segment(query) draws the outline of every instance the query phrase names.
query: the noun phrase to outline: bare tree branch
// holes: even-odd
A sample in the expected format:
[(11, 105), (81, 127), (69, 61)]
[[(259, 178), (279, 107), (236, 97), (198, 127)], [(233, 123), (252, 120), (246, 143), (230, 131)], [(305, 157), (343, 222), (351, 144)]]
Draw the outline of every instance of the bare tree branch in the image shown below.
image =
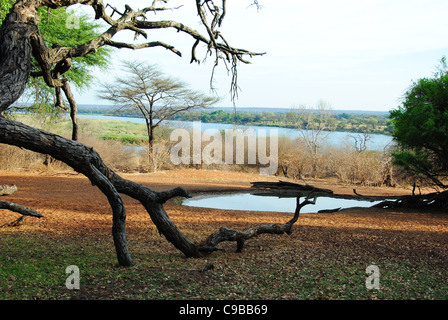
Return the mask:
[[(86, 55), (105, 45), (120, 46), (112, 37), (122, 30), (131, 30), (144, 37), (148, 34), (144, 30), (172, 28), (195, 39), (192, 51), (193, 56), (199, 43), (204, 43), (207, 47), (207, 53), (215, 54), (215, 67), (221, 59), (231, 63), (232, 72), (236, 71), (237, 62), (249, 63), (243, 57), (263, 54), (231, 47), (217, 29), (221, 25), (225, 12), (226, 1), (222, 0), (221, 7), (216, 6), (212, 0), (206, 0), (198, 8), (198, 13), (204, 14), (205, 19), (200, 20), (206, 24), (208, 38), (195, 30), (175, 21), (147, 21), (146, 12), (163, 10), (155, 7), (157, 1), (153, 1), (153, 8), (136, 11), (126, 5), (123, 13), (113, 8), (111, 16), (106, 13), (106, 7), (102, 0), (17, 0), (0, 29), (0, 112), (0, 142), (48, 155), (69, 165), (76, 171), (83, 174), (107, 196), (113, 215), (113, 225), (112, 232), (119, 262), (123, 266), (128, 266), (133, 264), (127, 249), (125, 220), (126, 212), (120, 194), (124, 194), (138, 200), (144, 207), (161, 234), (178, 249), (188, 257), (202, 257), (207, 250), (200, 252), (203, 248), (189, 240), (170, 219), (162, 205), (169, 199), (178, 196), (187, 197), (188, 193), (180, 187), (169, 191), (160, 193), (140, 184), (123, 179), (106, 166), (97, 152), (83, 144), (48, 132), (27, 126), (19, 122), (7, 119), (2, 114), (22, 94), (30, 75), (31, 67), (31, 54), (35, 58), (42, 71), (33, 75), (43, 77), (48, 86), (62, 89), (66, 95), (70, 95), (64, 80), (58, 78), (69, 65), (69, 59)], [(37, 26), (38, 20), (37, 9), (43, 5), (53, 9), (70, 6), (74, 4), (90, 5), (95, 10), (95, 18), (104, 20), (110, 27), (98, 37), (78, 46), (48, 48)], [(285, 227), (279, 226), (285, 232), (290, 232), (290, 227), (298, 218), (297, 211), (294, 217)], [(269, 229), (277, 229), (276, 224), (271, 227), (258, 227), (256, 234), (262, 233)], [(179, 54), (173, 47), (160, 43), (156, 44)], [(207, 12), (213, 16), (210, 25), (205, 16)], [(236, 88), (236, 73), (232, 79), (232, 87)], [(130, 44), (121, 46), (132, 49), (138, 48)], [(3, 206), (11, 208), (11, 203), (2, 202)], [(111, 18), (115, 13), (120, 17), (116, 19)], [(146, 44), (141, 47), (155, 46)], [(191, 61), (200, 61), (194, 57)], [(30, 214), (39, 214), (26, 211)]]
[(139, 44), (132, 44), (121, 42), (116, 42), (111, 40), (107, 40), (104, 44), (118, 48), (126, 48), (133, 49), (133, 50), (145, 48), (156, 47), (158, 46), (163, 47), (181, 57), (182, 57), (182, 55), (180, 51), (179, 51), (174, 47), (163, 42), (157, 41)]
[(12, 202), (2, 200), (1, 202), (0, 200), (0, 209), (4, 209), (19, 213), (25, 216), (31, 216), (39, 218), (43, 217), (44, 216), (40, 213), (34, 210)]
[(281, 225), (275, 224), (264, 224), (255, 226), (243, 231), (241, 231), (234, 229), (222, 227), (215, 233), (211, 235), (205, 240), (204, 244), (200, 246), (199, 250), (204, 254), (206, 254), (218, 250), (217, 245), (222, 242), (227, 241), (233, 241), (237, 242), (237, 252), (241, 252), (243, 248), (245, 241), (261, 234), (281, 234), (285, 233), (289, 235), (292, 233), (292, 227), (299, 217), (301, 208), (309, 204), (315, 204), (316, 200), (316, 196), (311, 200), (312, 193), (310, 193), (303, 202), (300, 202), (300, 195), (296, 199), (296, 209), (293, 218), (286, 223)]

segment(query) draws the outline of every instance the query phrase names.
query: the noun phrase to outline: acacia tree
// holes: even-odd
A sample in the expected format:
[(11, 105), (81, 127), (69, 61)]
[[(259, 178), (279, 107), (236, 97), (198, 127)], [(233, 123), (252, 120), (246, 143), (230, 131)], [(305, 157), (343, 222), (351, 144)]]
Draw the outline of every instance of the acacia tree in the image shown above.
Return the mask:
[[(0, 143), (18, 146), (33, 151), (49, 155), (65, 163), (78, 172), (84, 175), (105, 194), (111, 207), (113, 215), (112, 234), (119, 264), (123, 266), (132, 266), (133, 262), (128, 250), (126, 236), (126, 209), (120, 194), (124, 194), (136, 199), (144, 206), (160, 233), (187, 257), (200, 257), (214, 251), (218, 243), (229, 240), (241, 242), (248, 237), (267, 232), (272, 233), (290, 233), (292, 225), (298, 216), (298, 211), (292, 220), (283, 225), (264, 225), (249, 230), (247, 235), (231, 229), (222, 228), (201, 244), (194, 243), (185, 236), (170, 219), (163, 206), (166, 201), (176, 196), (189, 197), (185, 189), (179, 187), (163, 192), (157, 192), (147, 187), (122, 178), (105, 165), (98, 153), (84, 144), (5, 118), (3, 114), (23, 93), (31, 71), (31, 56), (35, 58), (41, 68), (43, 77), (49, 87), (62, 88), (65, 83), (52, 75), (67, 67), (68, 59), (87, 55), (106, 45), (122, 48), (137, 48), (163, 47), (176, 54), (182, 55), (174, 46), (158, 41), (141, 44), (123, 43), (112, 40), (113, 36), (122, 30), (131, 30), (142, 36), (147, 37), (146, 30), (172, 28), (193, 38), (192, 55), (191, 61), (198, 61), (196, 54), (197, 47), (201, 43), (205, 44), (207, 52), (215, 55), (215, 64), (224, 59), (236, 68), (238, 62), (248, 63), (245, 57), (260, 54), (230, 46), (219, 30), (226, 13), (225, 7), (226, 1), (222, 0), (219, 5), (213, 0), (195, 1), (197, 11), (200, 21), (206, 32), (206, 36), (181, 23), (169, 20), (161, 21), (152, 21), (147, 18), (146, 13), (170, 9), (158, 6), (158, 1), (154, 1), (150, 7), (135, 11), (127, 5), (122, 12), (115, 8), (110, 8), (111, 14), (107, 13), (107, 7), (102, 0), (17, 0), (0, 28), (0, 117)], [(40, 7), (57, 8), (74, 4), (82, 4), (94, 8), (95, 18), (104, 20), (110, 27), (97, 37), (82, 44), (69, 47), (48, 48), (38, 27), (39, 18), (37, 12)], [(308, 199), (297, 207), (297, 211), (303, 205), (310, 203)], [(112, 14), (119, 14), (117, 19), (112, 18)], [(236, 86), (234, 76), (232, 85)]]
[[(91, 73), (93, 67), (105, 68), (109, 64), (110, 48), (102, 47), (95, 52), (84, 56), (69, 58), (64, 62), (65, 66), (58, 67), (52, 74), (53, 78), (61, 79), (63, 86), (50, 87), (45, 83), (39, 63), (32, 56), (31, 63), (32, 67), (25, 94), (34, 102), (32, 107), (25, 109), (33, 112), (56, 115), (63, 110), (69, 112), (72, 123), (72, 140), (78, 140), (77, 105), (72, 92), (70, 83), (80, 90), (88, 88), (94, 79)], [(100, 24), (92, 20), (88, 15), (79, 13), (63, 8), (51, 9), (44, 7), (39, 7), (37, 11), (39, 20), (38, 26), (43, 40), (48, 47), (56, 48), (62, 46), (69, 46), (78, 45), (97, 37), (99, 33)], [(0, 15), (0, 26), (15, 1), (14, 0), (1, 0)], [(69, 106), (64, 105), (63, 96), (67, 99)]]
[[(105, 69), (109, 64), (111, 49), (107, 47), (100, 47), (96, 52), (92, 52), (84, 56), (68, 58), (56, 68), (52, 74), (53, 79), (60, 79), (63, 83), (62, 87), (48, 87), (43, 77), (43, 73), (39, 64), (34, 58), (32, 62), (33, 67), (28, 87), (38, 96), (40, 92), (43, 99), (48, 98), (55, 97), (53, 111), (63, 110), (69, 113), (72, 124), (72, 140), (78, 140), (78, 131), (77, 112), (78, 107), (71, 88), (73, 86), (81, 90), (88, 89), (95, 78), (90, 74), (94, 67)], [(38, 26), (41, 30), (42, 36), (47, 46), (55, 48), (63, 46), (73, 46), (81, 44), (98, 36), (101, 25), (98, 22), (92, 21), (90, 17), (85, 14), (80, 14), (61, 8), (53, 10), (42, 7), (37, 11), (41, 20)], [(67, 100), (68, 106), (65, 105), (63, 97)]]
[(186, 83), (163, 74), (155, 65), (151, 65), (144, 62), (128, 61), (124, 63), (124, 70), (129, 76), (118, 77), (113, 84), (104, 84), (98, 97), (111, 101), (122, 110), (136, 110), (144, 117), (147, 129), (148, 137), (150, 170), (155, 172), (154, 151), (155, 129), (165, 120), (174, 115), (180, 112), (201, 108), (206, 108), (211, 106), (216, 103), (219, 99), (215, 97), (208, 96), (200, 92), (189, 89)]

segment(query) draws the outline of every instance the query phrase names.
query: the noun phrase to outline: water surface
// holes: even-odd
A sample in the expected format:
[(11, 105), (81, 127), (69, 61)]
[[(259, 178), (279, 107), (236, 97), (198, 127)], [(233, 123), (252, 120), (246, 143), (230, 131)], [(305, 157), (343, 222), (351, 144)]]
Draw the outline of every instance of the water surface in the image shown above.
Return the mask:
[[(206, 208), (234, 210), (259, 211), (286, 212), (294, 213), (296, 206), (296, 198), (281, 198), (274, 196), (263, 196), (246, 193), (237, 193), (238, 194), (203, 195), (197, 196), (184, 200), (182, 205)], [(324, 210), (340, 208), (359, 207), (369, 207), (381, 201), (376, 201), (347, 199), (327, 197), (318, 197), (315, 205), (306, 205), (301, 209), (300, 213), (315, 213), (320, 210)], [(301, 201), (305, 200), (302, 197)]]
[[(276, 129), (279, 137), (284, 136), (292, 138), (302, 137), (302, 133), (296, 129), (275, 127), (255, 126), (236, 126), (232, 124), (214, 123), (205, 123), (201, 122), (200, 124), (202, 132), (203, 131), (210, 129), (222, 130), (239, 128), (244, 130), (249, 128), (254, 129), (258, 136), (265, 133), (268, 136), (274, 133)], [(343, 146), (346, 144), (350, 145), (353, 144), (353, 139), (349, 137), (358, 135), (355, 133), (341, 132), (335, 131), (333, 132), (325, 132), (321, 135), (328, 135), (326, 141), (327, 144), (333, 146)], [(370, 139), (367, 143), (367, 149), (372, 150), (382, 151), (393, 142), (392, 136), (381, 134), (371, 134)], [(109, 116), (99, 115), (81, 114), (77, 117), (102, 120), (111, 120), (126, 121), (138, 123), (145, 123), (144, 118), (132, 117)], [(162, 126), (169, 128), (177, 128), (192, 129), (193, 125), (193, 122), (172, 120), (165, 120)]]

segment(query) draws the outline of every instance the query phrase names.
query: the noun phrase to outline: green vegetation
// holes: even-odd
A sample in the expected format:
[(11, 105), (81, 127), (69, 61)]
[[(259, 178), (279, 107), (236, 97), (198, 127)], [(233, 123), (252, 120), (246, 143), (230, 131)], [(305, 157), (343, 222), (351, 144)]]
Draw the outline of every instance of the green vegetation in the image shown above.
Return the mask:
[(391, 112), (391, 118), (395, 128), (393, 132), (394, 137), (401, 147), (401, 151), (394, 154), (396, 164), (413, 173), (423, 176), (437, 186), (446, 189), (448, 185), (445, 181), (448, 175), (448, 66), (444, 57), (438, 72), (431, 78), (424, 78), (414, 82), (406, 94), (403, 104), (400, 108)]
[[(206, 123), (234, 123), (238, 125), (247, 125), (270, 126), (289, 128), (297, 128), (297, 114), (295, 111), (285, 112), (266, 112), (244, 111), (238, 111), (235, 113), (231, 111), (217, 110), (204, 110), (200, 111), (196, 111), (182, 112), (168, 118), (170, 120), (189, 121), (200, 121)], [(388, 113), (373, 114), (344, 112), (333, 114), (330, 119), (336, 131), (353, 132), (361, 132), (383, 134), (390, 134), (393, 128)], [(141, 117), (138, 112), (109, 109), (85, 108), (80, 109), (80, 113), (91, 114), (99, 114), (128, 117)]]
[(11, 0), (0, 0), (0, 26), (11, 8), (13, 4), (13, 1)]
[[(120, 142), (125, 145), (133, 145), (142, 146), (147, 145), (148, 137), (145, 123), (137, 123), (125, 121), (107, 120), (79, 119), (80, 132), (85, 135), (92, 135), (104, 140), (114, 140)], [(71, 130), (71, 121), (67, 118), (58, 117), (52, 121), (51, 128), (44, 128), (44, 129), (60, 135), (68, 135)], [(39, 127), (43, 127), (44, 125), (35, 121), (41, 122), (39, 114), (29, 114), (25, 115), (13, 114), (14, 118), (22, 122)], [(157, 143), (161, 139), (169, 139), (169, 136), (172, 129), (161, 127), (155, 129), (155, 140)]]
[[(88, 15), (76, 13), (68, 11), (64, 8), (54, 9), (48, 9), (42, 6), (39, 11), (40, 20), (39, 27), (42, 32), (43, 37), (48, 46), (51, 47), (56, 45), (61, 46), (73, 47), (87, 42), (97, 37), (100, 33), (101, 24), (91, 19)], [(72, 58), (72, 67), (63, 76), (79, 89), (86, 89), (91, 85), (94, 78), (91, 72), (93, 68), (100, 68), (104, 70), (109, 64), (109, 60), (112, 49), (101, 47), (95, 53), (91, 53), (81, 57)], [(67, 25), (71, 20), (71, 18), (75, 26), (68, 28)]]
[[(67, 46), (69, 47), (79, 45), (93, 39), (99, 35), (98, 31), (101, 27), (101, 24), (91, 19), (87, 14), (83, 14), (67, 11), (66, 8), (50, 9), (43, 7), (39, 7), (38, 12), (40, 18), (39, 27), (45, 42), (48, 47), (59, 46)], [(79, 89), (85, 89), (89, 87), (94, 79), (91, 73), (92, 69), (96, 67), (104, 69), (109, 65), (109, 58), (111, 53), (111, 49), (102, 47), (95, 52), (82, 57), (72, 58), (72, 65), (69, 71), (64, 74), (64, 78), (66, 78)], [(32, 91), (32, 95), (36, 97), (36, 87), (47, 94), (54, 95), (54, 89), (47, 87), (42, 77), (35, 78), (31, 77), (27, 88)], [(13, 1), (9, 0), (0, 0), (0, 26), (12, 6)], [(34, 71), (40, 71), (40, 68), (34, 59), (32, 60)], [(43, 93), (39, 92), (40, 96), (38, 100), (42, 98)], [(73, 27), (68, 23), (73, 20)]]
[[(390, 258), (378, 261), (382, 271), (380, 285), (381, 290), (367, 290), (365, 268), (370, 262), (367, 257), (359, 257), (358, 261), (345, 263), (343, 257), (326, 253), (325, 260), (318, 254), (306, 253), (306, 259), (298, 260), (289, 256), (287, 251), (273, 252), (266, 248), (262, 254), (255, 252), (244, 253), (244, 257), (239, 254), (229, 252), (225, 255), (216, 255), (207, 259), (187, 259), (169, 250), (164, 253), (147, 253), (148, 248), (138, 247), (130, 241), (136, 266), (129, 268), (120, 268), (113, 264), (114, 258), (113, 246), (109, 240), (95, 240), (80, 238), (62, 238), (54, 239), (44, 236), (32, 235), (2, 234), (2, 254), (0, 258), (0, 300), (69, 299), (144, 299), (148, 300), (169, 299), (374, 299), (447, 299), (448, 295), (444, 281), (446, 274), (444, 268), (430, 265), (421, 260), (410, 261)], [(68, 290), (65, 286), (67, 276), (64, 269), (70, 265), (79, 266), (81, 276), (80, 290)], [(198, 272), (206, 263), (214, 263), (215, 271)]]

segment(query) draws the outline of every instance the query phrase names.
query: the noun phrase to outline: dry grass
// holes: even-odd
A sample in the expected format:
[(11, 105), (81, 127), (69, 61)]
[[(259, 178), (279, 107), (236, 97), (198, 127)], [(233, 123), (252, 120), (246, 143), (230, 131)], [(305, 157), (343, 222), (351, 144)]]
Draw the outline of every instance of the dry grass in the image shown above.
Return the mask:
[(359, 151), (349, 145), (337, 147), (326, 147), (322, 148), (316, 153), (310, 152), (301, 139), (293, 140), (282, 136), (279, 142), (279, 164), (280, 172), (287, 177), (299, 179), (321, 178), (319, 179), (337, 178), (339, 182), (356, 185), (375, 186), (384, 186), (399, 185), (401, 182), (406, 183), (398, 174), (398, 170), (392, 166), (392, 159), (390, 151)]
[[(292, 139), (288, 137), (279, 137), (278, 144), (278, 170), (276, 175), (298, 180), (321, 179), (336, 178), (339, 182), (355, 185), (375, 186), (408, 185), (417, 181), (416, 177), (409, 177), (392, 165), (391, 151), (360, 151), (350, 144), (337, 147), (320, 147), (317, 152), (310, 152), (306, 146), (303, 139)], [(101, 156), (106, 164), (114, 170), (122, 172), (149, 172), (149, 156), (147, 147), (128, 146), (121, 140), (109, 139), (105, 140), (99, 137), (109, 130), (115, 134), (125, 133), (131, 136), (139, 133), (141, 128), (133, 130), (132, 123), (112, 121), (97, 121), (80, 119), (80, 141), (94, 148)], [(170, 158), (170, 148), (178, 142), (169, 141), (166, 132), (157, 138), (156, 151), (154, 158), (154, 166), (156, 170), (166, 170), (194, 168), (199, 169), (259, 173), (261, 168), (267, 166), (259, 163), (258, 158), (256, 164), (248, 164), (248, 149), (247, 136), (244, 145), (244, 164), (236, 164), (237, 146), (234, 145), (234, 161), (228, 165), (225, 160), (225, 141), (222, 135), (222, 164), (193, 164), (193, 157), (190, 158), (190, 164), (174, 165)], [(0, 145), (0, 170), (67, 170), (66, 165), (53, 160), (47, 167), (43, 166), (46, 157), (15, 147)], [(70, 125), (65, 119), (53, 125), (52, 131), (66, 137), (70, 137)], [(32, 126), (42, 127), (42, 123), (28, 116), (18, 119)], [(201, 153), (208, 144), (203, 143)], [(189, 147), (193, 150), (192, 140)], [(271, 142), (267, 141), (267, 147)], [(417, 182), (422, 185), (422, 181)]]

